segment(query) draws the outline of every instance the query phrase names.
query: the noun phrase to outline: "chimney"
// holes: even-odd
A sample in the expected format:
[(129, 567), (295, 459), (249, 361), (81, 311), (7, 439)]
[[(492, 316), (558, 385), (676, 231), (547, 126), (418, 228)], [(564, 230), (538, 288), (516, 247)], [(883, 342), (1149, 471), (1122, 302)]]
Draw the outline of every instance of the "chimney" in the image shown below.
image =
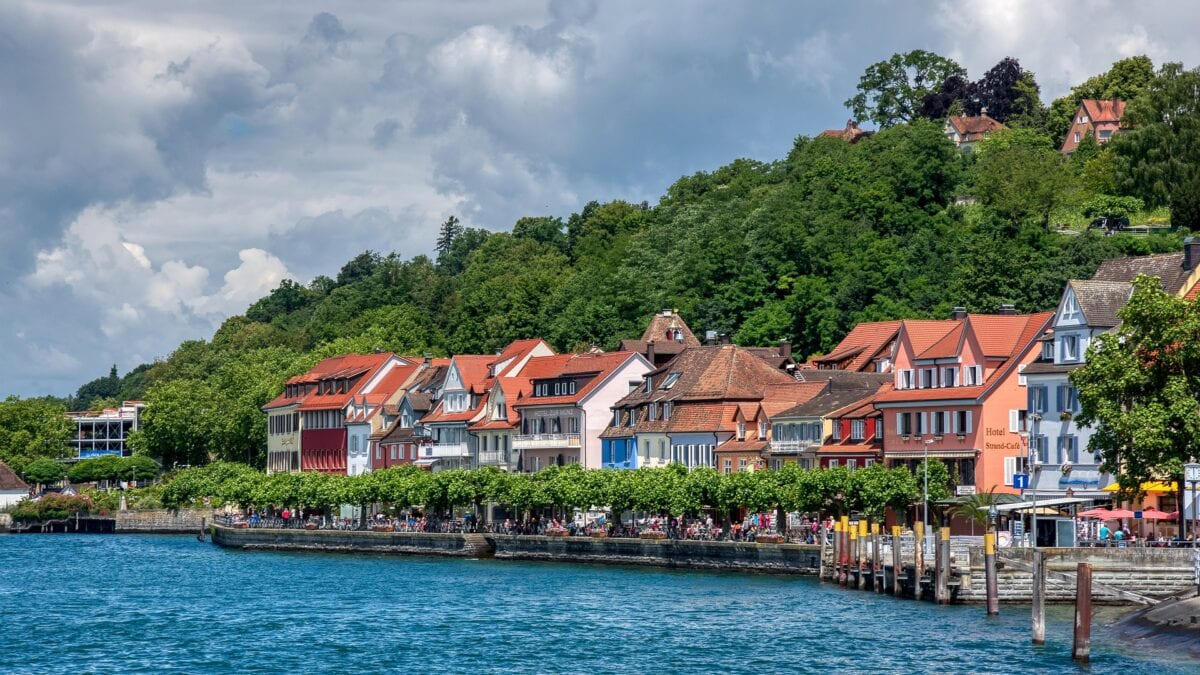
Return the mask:
[(717, 344), (718, 338), (717, 331), (711, 330), (706, 330), (705, 335), (705, 343), (710, 346)]
[(722, 345), (726, 345), (730, 344), (730, 337), (728, 333), (721, 333), (719, 336), (719, 343)]
[(655, 359), (656, 353), (654, 340), (647, 341), (646, 353), (646, 357), (652, 366), (655, 364)]
[(998, 314), (1003, 315), (1015, 315), (1016, 313), (1015, 305), (1011, 304), (1001, 304), (999, 308)]
[(430, 353), (427, 352), (423, 354), (423, 365), (427, 366), (431, 365), (432, 357)]
[(980, 110), (980, 115), (985, 117), (988, 113), (988, 109), (986, 106), (982, 106)]
[(1200, 264), (1200, 240), (1196, 237), (1188, 237), (1184, 239), (1184, 251), (1183, 268), (1190, 271), (1196, 268), (1197, 264)]
[(967, 317), (967, 313), (965, 308), (961, 306), (955, 306), (952, 310), (950, 317), (953, 320), (963, 320)]
[(664, 309), (662, 310), (661, 311), (661, 316), (668, 317), (672, 316), (674, 312), (670, 309)]
[(779, 348), (779, 353), (781, 357), (790, 359), (792, 355), (791, 344), (788, 339), (785, 338), (780, 341)]

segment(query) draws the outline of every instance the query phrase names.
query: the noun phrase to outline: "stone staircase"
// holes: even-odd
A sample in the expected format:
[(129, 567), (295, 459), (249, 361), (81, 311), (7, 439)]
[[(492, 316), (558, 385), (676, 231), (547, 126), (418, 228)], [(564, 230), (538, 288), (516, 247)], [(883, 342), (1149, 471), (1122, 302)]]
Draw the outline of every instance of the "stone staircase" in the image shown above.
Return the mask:
[(495, 546), (492, 540), (487, 535), (480, 533), (466, 533), (462, 535), (464, 542), (463, 551), (468, 557), (485, 558), (495, 557)]

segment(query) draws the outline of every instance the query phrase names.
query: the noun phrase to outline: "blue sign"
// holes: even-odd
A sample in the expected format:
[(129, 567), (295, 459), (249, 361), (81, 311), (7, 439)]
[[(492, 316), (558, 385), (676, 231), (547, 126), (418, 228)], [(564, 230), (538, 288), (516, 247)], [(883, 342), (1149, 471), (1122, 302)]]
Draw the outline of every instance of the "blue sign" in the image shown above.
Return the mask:
[(1135, 511), (1134, 514), (1134, 519), (1138, 519), (1139, 520), (1143, 519), (1143, 512), (1141, 511)]
[(1016, 489), (1027, 489), (1029, 486), (1029, 475), (1024, 473), (1018, 473), (1013, 475), (1013, 483), (1012, 487)]

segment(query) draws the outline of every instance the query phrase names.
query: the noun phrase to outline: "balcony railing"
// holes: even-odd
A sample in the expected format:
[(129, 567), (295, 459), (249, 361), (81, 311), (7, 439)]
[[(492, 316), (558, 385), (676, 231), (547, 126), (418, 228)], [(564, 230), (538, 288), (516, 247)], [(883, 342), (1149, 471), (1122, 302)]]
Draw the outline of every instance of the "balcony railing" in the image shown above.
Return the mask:
[(515, 449), (544, 449), (581, 448), (581, 436), (577, 434), (560, 434), (540, 434), (516, 435), (511, 446)]
[(797, 454), (806, 450), (813, 446), (815, 442), (809, 441), (787, 440), (780, 441), (776, 440), (771, 440), (771, 452), (776, 453), (782, 453)]
[(509, 463), (504, 451), (479, 451), (478, 463), (482, 466), (488, 466), (505, 465)]
[(469, 451), (466, 443), (445, 443), (426, 446), (422, 448), (422, 457), (429, 458), (461, 458), (469, 456)]

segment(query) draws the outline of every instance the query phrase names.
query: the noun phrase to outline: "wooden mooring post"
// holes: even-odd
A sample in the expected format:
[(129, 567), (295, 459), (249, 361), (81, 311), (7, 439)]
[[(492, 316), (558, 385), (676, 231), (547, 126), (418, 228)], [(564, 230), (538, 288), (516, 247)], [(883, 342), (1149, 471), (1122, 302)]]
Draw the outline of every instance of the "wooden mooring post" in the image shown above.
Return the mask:
[(988, 615), (999, 615), (999, 608), (998, 589), (996, 559), (996, 532), (986, 532), (984, 537), (985, 582), (986, 588), (986, 611)]
[(1072, 659), (1086, 663), (1090, 660), (1091, 604), (1092, 570), (1089, 563), (1078, 563), (1077, 577), (1074, 631), (1072, 653)]
[(950, 527), (940, 527), (936, 553), (936, 563), (937, 573), (936, 577), (935, 598), (938, 604), (949, 604), (950, 600), (949, 586), (950, 566)]
[(880, 555), (881, 536), (880, 535), (880, 527), (878, 523), (871, 523), (871, 542), (872, 551), (871, 574), (871, 580), (870, 585), (871, 589), (877, 593), (882, 593), (886, 584), (885, 580), (882, 576), (882, 569)]
[(1035, 549), (1033, 553), (1032, 594), (1032, 644), (1041, 645), (1045, 643), (1045, 591), (1046, 581), (1044, 552)]
[(920, 583), (925, 571), (923, 546), (925, 535), (924, 524), (921, 520), (914, 524), (914, 573), (912, 581), (913, 594), (915, 598), (920, 599), (922, 594)]
[(899, 598), (902, 594), (902, 586), (901, 582), (902, 566), (901, 535), (901, 527), (897, 525), (892, 527), (892, 554), (893, 576), (893, 595)]
[(857, 588), (861, 590), (867, 588), (867, 582), (870, 572), (867, 568), (869, 539), (868, 538), (868, 524), (865, 518), (859, 521), (858, 533), (859, 547), (858, 558), (856, 562), (856, 567), (858, 571)]
[(858, 565), (859, 547), (858, 526), (852, 523), (848, 529), (849, 548), (850, 552), (847, 567), (847, 580), (844, 586), (857, 587), (857, 574), (854, 578), (850, 578)]

